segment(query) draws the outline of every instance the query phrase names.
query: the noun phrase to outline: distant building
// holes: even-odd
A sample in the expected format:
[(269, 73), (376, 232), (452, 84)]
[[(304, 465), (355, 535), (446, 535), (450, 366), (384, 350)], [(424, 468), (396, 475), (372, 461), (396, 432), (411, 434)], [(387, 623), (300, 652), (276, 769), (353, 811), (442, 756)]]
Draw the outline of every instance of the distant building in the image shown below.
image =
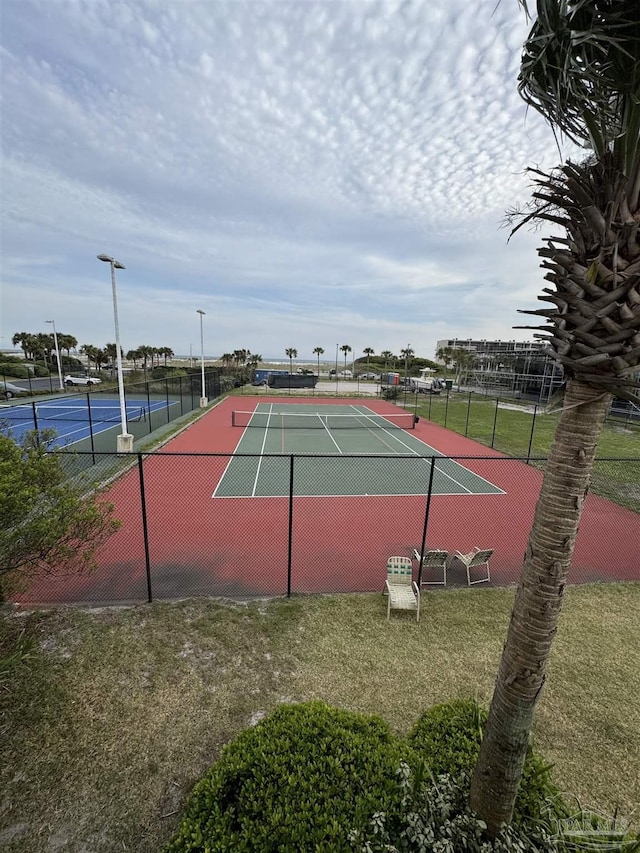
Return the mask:
[(542, 343), (538, 341), (529, 341), (473, 339), (464, 339), (455, 338), (436, 341), (436, 360), (443, 363), (437, 354), (441, 349), (449, 348), (468, 351), (472, 356), (472, 363), (464, 367), (464, 385), (479, 387), (493, 393), (509, 393), (517, 397), (525, 397), (545, 402), (564, 381), (562, 367), (546, 352)]
[(436, 341), (436, 360), (440, 361), (437, 355), (438, 351), (446, 348), (467, 350), (473, 354), (478, 369), (500, 369), (498, 365), (507, 363), (509, 367), (513, 367), (513, 361), (516, 357), (542, 353), (542, 345), (538, 342), (525, 341), (481, 340), (455, 338)]

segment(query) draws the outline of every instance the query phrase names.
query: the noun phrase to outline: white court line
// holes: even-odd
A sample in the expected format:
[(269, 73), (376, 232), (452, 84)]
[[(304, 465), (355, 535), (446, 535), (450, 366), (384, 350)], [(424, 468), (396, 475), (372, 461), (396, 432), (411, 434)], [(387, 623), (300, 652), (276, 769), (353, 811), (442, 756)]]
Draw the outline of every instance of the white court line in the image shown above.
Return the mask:
[(344, 453), (336, 441), (328, 427), (325, 421), (323, 421), (321, 416), (318, 412), (318, 416), (325, 430), (333, 442), (336, 447), (338, 451), (341, 455)]
[(261, 467), (263, 459), (264, 450), (268, 434), (269, 427), (273, 406), (271, 402), (268, 416), (261, 448), (252, 493), (251, 497), (255, 497), (256, 490)]
[[(365, 497), (374, 498), (405, 497), (426, 497), (428, 492), (410, 492), (408, 493), (359, 493), (337, 494), (332, 493), (322, 494), (294, 494), (294, 500), (298, 498), (333, 499), (336, 498)], [(254, 500), (265, 499), (284, 498), (289, 499), (289, 492), (273, 495), (259, 495), (255, 496), (245, 495), (222, 495), (220, 499), (246, 500), (250, 499)], [(493, 491), (484, 493), (478, 492), (470, 493), (474, 496), (494, 496), (501, 497), (506, 493), (502, 491), (497, 492)], [(464, 495), (460, 492), (434, 492), (433, 497), (446, 496), (459, 497)]]
[[(216, 493), (223, 481), (229, 467), (235, 459), (236, 455), (235, 451), (231, 455), (218, 482), (211, 497), (213, 498), (217, 497)], [(236, 450), (242, 441), (247, 430), (250, 426), (251, 418), (250, 418), (247, 425), (244, 429), (240, 438), (236, 445)], [(258, 413), (257, 408), (251, 413), (251, 417)], [(256, 405), (259, 406), (260, 402)]]
[[(450, 460), (457, 466), (466, 471), (474, 477), (495, 488), (499, 488), (495, 484), (472, 471), (454, 460)], [(482, 494), (469, 489), (454, 477), (444, 471), (442, 468), (438, 467), (438, 471), (457, 485), (464, 489), (470, 494)], [(434, 455), (443, 458), (449, 458), (418, 438), (413, 439), (432, 451)], [(393, 436), (398, 443), (406, 447), (413, 454), (422, 458), (420, 453), (416, 450), (412, 449), (409, 445)], [(365, 409), (373, 415), (381, 416), (377, 413), (365, 406), (360, 407)], [(504, 490), (500, 490), (501, 494), (505, 494)], [(353, 403), (352, 408), (357, 408)], [(366, 415), (366, 412), (361, 413)]]

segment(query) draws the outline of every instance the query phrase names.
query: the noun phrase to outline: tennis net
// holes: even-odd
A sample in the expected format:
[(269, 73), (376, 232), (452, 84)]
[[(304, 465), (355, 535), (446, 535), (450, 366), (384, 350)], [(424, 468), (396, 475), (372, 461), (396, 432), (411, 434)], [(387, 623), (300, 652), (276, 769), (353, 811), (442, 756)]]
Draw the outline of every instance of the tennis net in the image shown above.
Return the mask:
[(346, 429), (414, 429), (416, 420), (413, 414), (403, 413), (382, 415), (361, 413), (345, 414), (306, 413), (284, 412), (247, 412), (233, 410), (232, 415), (232, 426), (244, 428), (249, 427), (284, 429), (323, 429), (327, 430)]
[[(117, 406), (68, 406), (38, 404), (34, 405), (24, 405), (2, 407), (0, 411), (0, 420), (4, 419), (9, 421), (22, 422), (78, 421), (86, 423), (111, 423), (119, 423), (121, 419), (121, 409)], [(126, 407), (126, 419), (132, 422), (146, 420), (146, 407), (141, 406)]]

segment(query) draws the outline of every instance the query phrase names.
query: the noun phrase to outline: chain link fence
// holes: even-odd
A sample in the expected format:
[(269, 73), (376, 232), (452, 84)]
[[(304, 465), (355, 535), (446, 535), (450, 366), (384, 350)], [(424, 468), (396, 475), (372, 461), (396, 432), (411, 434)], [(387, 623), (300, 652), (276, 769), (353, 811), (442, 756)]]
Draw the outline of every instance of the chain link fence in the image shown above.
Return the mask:
[[(86, 466), (98, 465), (100, 469), (109, 470), (110, 466), (101, 455), (112, 453), (122, 426), (122, 413), (118, 389), (113, 387), (93, 386), (88, 393), (71, 393), (25, 402), (14, 400), (0, 408), (0, 429), (10, 433), (18, 440), (26, 431), (52, 429), (60, 433), (58, 444), (64, 446), (72, 445), (76, 455), (72, 464), (66, 467), (76, 469), (79, 464)], [(202, 378), (200, 372), (125, 384), (123, 401), (127, 431), (134, 436), (134, 443), (144, 439), (186, 414), (199, 409), (202, 390)], [(236, 373), (222, 370), (205, 371), (205, 395), (210, 402), (242, 383)]]
[[(102, 484), (102, 496), (113, 504), (121, 527), (100, 551), (96, 572), (84, 577), (37, 579), (22, 600), (26, 603), (124, 603), (198, 596), (249, 598), (297, 594), (383, 591), (388, 555), (410, 556), (434, 548), (448, 551), (447, 587), (467, 586), (466, 570), (454, 552), (469, 553), (474, 547), (494, 549), (490, 561), (491, 585), (508, 585), (517, 583), (542, 479), (543, 458), (529, 455), (521, 458), (416, 456), (230, 454), (149, 452), (125, 457), (93, 451), (62, 454), (68, 473), (92, 488)], [(640, 579), (640, 459), (602, 458), (595, 462), (591, 491), (585, 505), (569, 578), (571, 583)], [(484, 493), (470, 494), (464, 482), (451, 485), (453, 462), (488, 484)], [(224, 477), (228, 479), (232, 461), (239, 488), (229, 487), (223, 496), (213, 494)], [(420, 578), (429, 590), (431, 577)], [(266, 482), (257, 476), (269, 469)]]

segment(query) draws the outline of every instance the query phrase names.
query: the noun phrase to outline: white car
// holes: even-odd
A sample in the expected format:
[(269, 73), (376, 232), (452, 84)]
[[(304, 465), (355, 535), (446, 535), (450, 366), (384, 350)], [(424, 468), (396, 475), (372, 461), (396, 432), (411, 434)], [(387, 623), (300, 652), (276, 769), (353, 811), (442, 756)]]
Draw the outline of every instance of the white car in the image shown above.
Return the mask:
[(101, 379), (97, 377), (77, 374), (74, 375), (70, 374), (64, 377), (65, 386), (89, 386), (100, 383)]

